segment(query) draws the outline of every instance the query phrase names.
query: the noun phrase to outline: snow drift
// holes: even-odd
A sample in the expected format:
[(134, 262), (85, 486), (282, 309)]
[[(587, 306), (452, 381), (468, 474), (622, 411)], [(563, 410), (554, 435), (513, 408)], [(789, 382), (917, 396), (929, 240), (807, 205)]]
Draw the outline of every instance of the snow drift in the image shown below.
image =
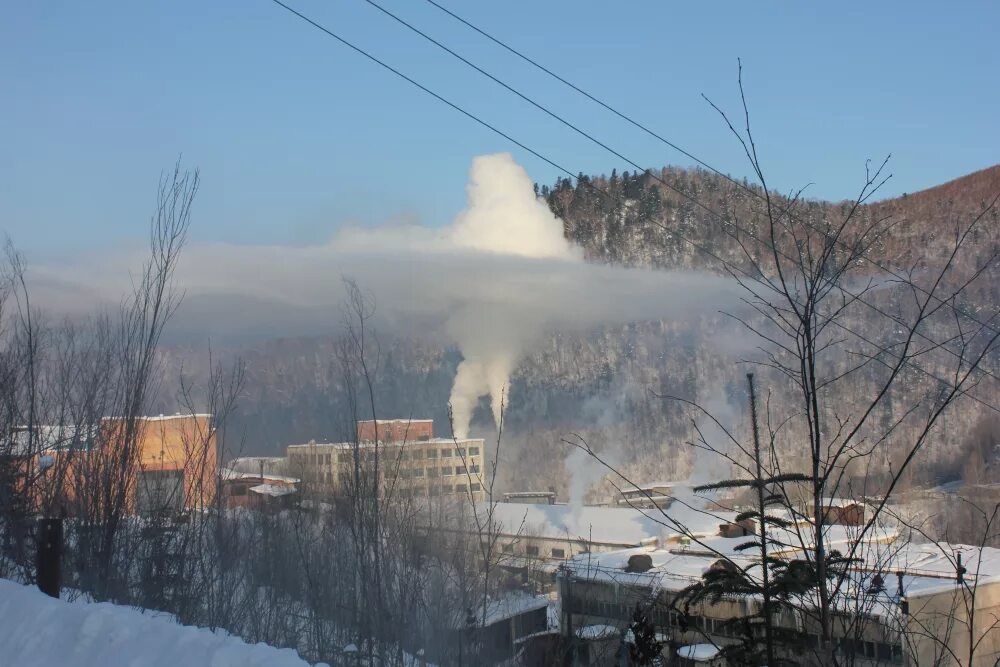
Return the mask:
[(276, 648), (262, 644), (252, 645), (222, 632), (178, 625), (168, 617), (144, 614), (137, 610), (107, 603), (66, 602), (48, 597), (36, 589), (0, 579), (0, 663), (19, 667), (116, 667), (128, 665), (134, 667), (309, 667), (293, 650)]

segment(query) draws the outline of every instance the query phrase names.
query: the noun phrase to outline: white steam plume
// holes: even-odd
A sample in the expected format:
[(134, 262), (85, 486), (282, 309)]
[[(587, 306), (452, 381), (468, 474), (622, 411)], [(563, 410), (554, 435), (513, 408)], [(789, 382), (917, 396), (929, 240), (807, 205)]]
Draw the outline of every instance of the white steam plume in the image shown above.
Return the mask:
[[(467, 207), (456, 217), (450, 236), (456, 246), (486, 252), (565, 261), (582, 261), (582, 252), (564, 237), (562, 222), (554, 216), (546, 204), (534, 195), (532, 182), (527, 173), (506, 153), (478, 157), (473, 161), (467, 192)], [(473, 412), (481, 396), (489, 395), (495, 425), (499, 426), (503, 401), (511, 375), (531, 341), (540, 332), (521, 318), (509, 318), (501, 311), (492, 315), (475, 308), (465, 308), (449, 321), (448, 328), (464, 357), (457, 370), (450, 398), (453, 414), (455, 435), (460, 438), (467, 437)]]
[[(709, 274), (628, 269), (584, 262), (582, 251), (564, 238), (563, 224), (534, 193), (532, 181), (507, 153), (474, 158), (470, 174), (467, 206), (450, 225), (436, 228), (412, 225), (341, 229), (327, 244), (303, 247), (202, 244), (186, 248), (175, 276), (186, 297), (168, 332), (175, 337), (256, 338), (326, 334), (339, 327), (339, 305), (343, 296), (340, 277), (347, 274), (375, 297), (379, 326), (403, 333), (448, 340), (458, 346), (462, 356), (451, 393), (455, 435), (466, 437), (479, 399), (489, 396), (495, 420), (515, 368), (549, 333), (579, 331), (640, 320), (682, 318), (735, 305), (735, 291), (727, 280)], [(120, 252), (103, 257), (82, 259), (78, 264), (35, 265), (32, 275), (38, 301), (68, 313), (90, 309), (96, 300), (115, 304), (131, 270), (140, 264), (143, 252)]]

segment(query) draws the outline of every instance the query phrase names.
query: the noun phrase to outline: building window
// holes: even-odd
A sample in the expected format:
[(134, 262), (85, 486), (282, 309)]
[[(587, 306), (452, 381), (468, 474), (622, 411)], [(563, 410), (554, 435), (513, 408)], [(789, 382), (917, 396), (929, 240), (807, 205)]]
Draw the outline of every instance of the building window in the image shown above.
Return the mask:
[(474, 492), (478, 492), (482, 490), (482, 486), (480, 483), (476, 482), (469, 485), (470, 486), (470, 490)]
[(466, 452), (465, 448), (456, 448), (455, 451), (455, 456), (465, 456)]
[(479, 447), (469, 447), (468, 452), (470, 456), (478, 455), (479, 453)]
[(412, 469), (411, 473), (412, 477), (423, 477), (424, 475), (424, 468), (414, 468), (416, 469)]
[(139, 472), (136, 491), (137, 508), (141, 514), (178, 511), (184, 508), (184, 470), (144, 470)]
[(459, 484), (455, 485), (455, 492), (458, 493), (465, 493), (467, 490), (467, 485), (463, 484)]
[(426, 467), (426, 473), (428, 477), (438, 477), (440, 472), (438, 468), (434, 467)]
[(553, 548), (551, 551), (551, 557), (561, 559), (565, 558), (565, 550), (560, 548)]
[(427, 449), (426, 452), (426, 458), (432, 459), (436, 459), (437, 457), (437, 449)]
[(441, 456), (442, 458), (446, 458), (451, 456), (451, 449), (441, 449)]
[(480, 466), (477, 464), (469, 467), (469, 471), (472, 473), (479, 473), (480, 471)]
[(532, 545), (526, 546), (526, 553), (528, 556), (537, 557), (539, 554), (539, 547)]
[(506, 543), (502, 545), (502, 551), (505, 553), (512, 553), (513, 551), (513, 543)]

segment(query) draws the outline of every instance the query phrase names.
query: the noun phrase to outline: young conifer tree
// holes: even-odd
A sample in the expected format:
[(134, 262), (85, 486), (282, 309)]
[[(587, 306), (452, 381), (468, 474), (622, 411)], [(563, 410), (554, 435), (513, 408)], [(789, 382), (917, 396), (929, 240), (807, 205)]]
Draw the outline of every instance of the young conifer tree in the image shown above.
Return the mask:
[[(783, 531), (794, 528), (794, 522), (773, 513), (773, 508), (785, 506), (785, 494), (779, 490), (783, 484), (810, 481), (810, 476), (799, 473), (769, 474), (763, 462), (768, 453), (762, 451), (757, 416), (755, 387), (752, 373), (747, 373), (753, 440), (753, 463), (755, 474), (752, 478), (726, 480), (696, 487), (695, 492), (717, 491), (723, 489), (750, 489), (753, 493), (753, 507), (737, 514), (736, 523), (746, 525), (752, 522), (754, 529), (753, 538), (736, 546), (734, 550), (740, 552), (757, 551), (758, 561), (744, 569), (729, 560), (722, 561), (707, 571), (699, 582), (687, 588), (681, 596), (687, 606), (703, 603), (715, 604), (724, 599), (761, 599), (758, 611), (748, 617), (731, 619), (742, 639), (742, 643), (723, 648), (723, 653), (733, 663), (774, 666), (780, 664), (777, 657), (778, 631), (774, 623), (775, 612), (788, 603), (790, 597), (811, 587), (800, 579), (800, 568), (774, 554), (782, 541), (768, 527)], [(789, 648), (802, 639), (783, 632), (779, 642)], [(761, 634), (754, 626), (762, 627)]]

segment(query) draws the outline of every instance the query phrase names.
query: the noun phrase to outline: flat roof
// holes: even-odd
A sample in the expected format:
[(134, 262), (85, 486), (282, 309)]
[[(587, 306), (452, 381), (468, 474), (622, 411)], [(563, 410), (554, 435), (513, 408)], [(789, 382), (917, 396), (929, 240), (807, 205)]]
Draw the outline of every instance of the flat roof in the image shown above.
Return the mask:
[[(1000, 584), (1000, 549), (956, 544), (940, 544), (890, 543), (867, 545), (862, 550), (866, 561), (852, 567), (845, 601), (860, 593), (869, 594), (870, 578), (875, 572), (882, 573), (884, 585), (876, 612), (880, 615), (897, 614), (899, 600), (896, 572), (903, 572), (903, 593), (911, 602), (927, 596), (950, 591), (962, 585), (956, 581), (955, 564), (958, 554), (962, 554), (963, 565), (967, 568), (966, 580), (979, 585)], [(693, 544), (690, 550), (682, 548), (637, 547), (602, 553), (581, 554), (567, 561), (566, 565), (574, 577), (584, 580), (620, 585), (630, 585), (677, 592), (701, 579), (703, 573), (721, 556), (700, 551)], [(643, 573), (626, 572), (629, 558), (637, 554), (649, 555), (653, 568)], [(741, 567), (746, 568), (758, 562), (759, 558), (749, 552), (730, 551), (723, 556)], [(760, 569), (750, 568), (747, 572), (752, 575)], [(747, 538), (733, 538), (734, 543)]]
[(544, 496), (554, 496), (556, 495), (554, 491), (519, 491), (517, 492), (504, 492), (503, 495), (513, 497), (521, 497)]
[(392, 419), (362, 420), (358, 420), (358, 423), (372, 423), (374, 422), (379, 424), (388, 423), (433, 423), (433, 419), (416, 419), (394, 418)]
[[(424, 440), (416, 439), (409, 439), (401, 442), (397, 441), (391, 442), (379, 443), (380, 446), (387, 447), (398, 445), (412, 446), (425, 445), (456, 445), (480, 444), (486, 442), (481, 438), (472, 438), (460, 439), (442, 438), (438, 437)], [(353, 448), (356, 445), (362, 448), (374, 447), (376, 443), (364, 441), (357, 443), (352, 442), (322, 443), (312, 443), (288, 445), (287, 449), (308, 448), (322, 448), (345, 449)]]
[(262, 475), (258, 472), (241, 472), (225, 467), (220, 470), (220, 478), (227, 481), (232, 480), (241, 480), (245, 479), (249, 480), (258, 479), (277, 481), (289, 484), (298, 484), (301, 480), (294, 477), (272, 474), (266, 472)]
[(530, 504), (496, 503), (492, 508), (492, 516), (502, 534), (519, 535), (526, 539), (535, 538), (572, 540), (623, 546), (640, 544), (644, 540), (655, 538), (661, 539), (680, 534), (679, 525), (697, 535), (716, 535), (720, 523), (730, 522), (737, 516), (735, 512), (712, 508), (710, 500), (689, 493), (675, 496), (672, 506), (662, 511), (654, 509), (641, 509), (625, 506), (579, 506), (560, 504)]
[[(210, 413), (196, 413), (192, 414), (190, 413), (184, 414), (180, 413), (176, 413), (173, 415), (143, 416), (138, 418), (139, 420), (146, 421), (163, 421), (176, 419), (199, 418), (210, 418), (214, 415)], [(121, 419), (120, 417), (115, 419)]]

